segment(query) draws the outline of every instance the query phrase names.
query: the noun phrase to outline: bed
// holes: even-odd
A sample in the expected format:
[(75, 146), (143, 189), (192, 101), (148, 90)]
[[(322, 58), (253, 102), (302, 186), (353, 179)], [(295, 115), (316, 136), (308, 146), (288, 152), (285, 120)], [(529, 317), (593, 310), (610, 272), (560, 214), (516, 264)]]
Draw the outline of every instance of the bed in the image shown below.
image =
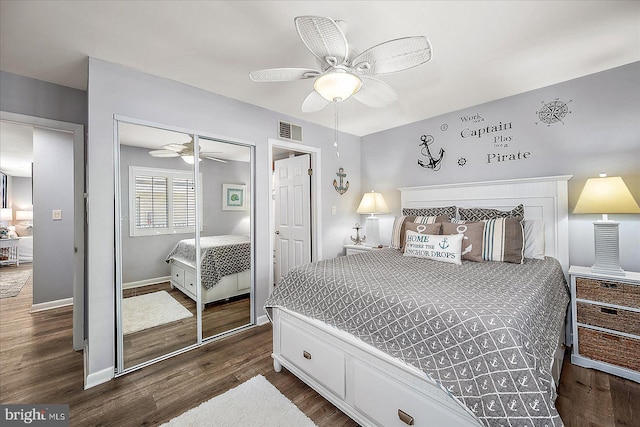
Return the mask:
[(26, 236), (22, 237), (21, 236), (18, 244), (19, 250), (19, 263), (29, 263), (33, 262), (33, 235), (30, 236)]
[(525, 218), (544, 222), (544, 255), (538, 259), (525, 259), (523, 264), (462, 261), (460, 265), (403, 256), (399, 249), (383, 249), (309, 264), (293, 270), (285, 276), (264, 305), (273, 323), (274, 367), (277, 372), (285, 367), (362, 425), (563, 425), (554, 407), (555, 389), (562, 364), (569, 297), (565, 276), (568, 265), (567, 176), (555, 177), (406, 188), (400, 189), (402, 208), (424, 208), (448, 206), (508, 209), (523, 203)]
[[(201, 301), (203, 305), (209, 303), (249, 293), (251, 289), (251, 244), (248, 236), (225, 235), (200, 237), (201, 267)], [(166, 258), (166, 262), (171, 265), (171, 286), (180, 290), (196, 302), (196, 256), (195, 239), (185, 239), (178, 242)]]

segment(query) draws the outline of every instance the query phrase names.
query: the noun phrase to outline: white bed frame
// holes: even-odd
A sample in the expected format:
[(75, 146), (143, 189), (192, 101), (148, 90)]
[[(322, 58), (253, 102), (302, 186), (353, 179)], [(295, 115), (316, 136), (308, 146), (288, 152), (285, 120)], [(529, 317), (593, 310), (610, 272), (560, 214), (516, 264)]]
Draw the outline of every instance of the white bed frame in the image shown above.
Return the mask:
[[(201, 301), (203, 308), (206, 304), (217, 301), (226, 300), (233, 297), (250, 293), (251, 279), (250, 269), (244, 271), (224, 276), (220, 280), (216, 285), (207, 290), (203, 285), (201, 288)], [(195, 301), (197, 301), (196, 294), (196, 273), (193, 265), (172, 258), (171, 263), (171, 279), (170, 283), (172, 288), (176, 288)]]
[[(360, 340), (323, 323), (285, 309), (273, 308), (273, 349), (274, 368), (278, 373), (283, 366), (361, 425), (401, 426), (406, 424), (419, 426), (436, 425), (475, 426), (481, 425), (472, 412), (442, 390), (421, 371), (366, 344)], [(400, 188), (402, 207), (412, 208), (446, 206), (495, 208), (508, 211), (521, 202), (525, 208), (525, 219), (542, 219), (545, 224), (545, 254), (559, 260), (566, 275), (569, 267), (568, 244), (568, 200), (567, 183), (571, 176), (556, 176), (551, 177)], [(559, 344), (552, 369), (554, 380), (558, 381), (565, 347)]]

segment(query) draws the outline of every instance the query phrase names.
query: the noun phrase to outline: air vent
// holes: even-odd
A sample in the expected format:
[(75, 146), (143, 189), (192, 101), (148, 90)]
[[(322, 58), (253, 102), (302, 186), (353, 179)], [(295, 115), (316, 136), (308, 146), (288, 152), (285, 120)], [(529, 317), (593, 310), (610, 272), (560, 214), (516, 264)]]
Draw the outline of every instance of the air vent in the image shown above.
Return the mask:
[(279, 121), (279, 137), (281, 138), (299, 142), (302, 142), (302, 127), (297, 125), (282, 121)]

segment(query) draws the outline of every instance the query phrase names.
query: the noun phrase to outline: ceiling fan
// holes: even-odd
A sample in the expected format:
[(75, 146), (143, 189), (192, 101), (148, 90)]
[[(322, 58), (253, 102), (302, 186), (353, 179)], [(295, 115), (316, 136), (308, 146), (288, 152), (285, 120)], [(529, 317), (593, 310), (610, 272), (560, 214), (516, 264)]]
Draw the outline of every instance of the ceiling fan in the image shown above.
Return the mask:
[(431, 59), (431, 47), (427, 38), (423, 36), (405, 37), (388, 41), (375, 46), (359, 54), (349, 46), (341, 26), (345, 26), (344, 22), (325, 17), (311, 16), (298, 16), (294, 20), (298, 34), (305, 45), (318, 59), (320, 70), (301, 68), (279, 68), (254, 71), (250, 73), (250, 78), (257, 82), (279, 82), (306, 79), (315, 79), (314, 90), (307, 96), (302, 105), (302, 112), (314, 112), (322, 109), (331, 102), (340, 102), (351, 96), (366, 105), (379, 108), (384, 107), (397, 100), (397, 94), (389, 85), (370, 76), (401, 71), (421, 65)]
[[(194, 145), (193, 136), (189, 142), (182, 144), (169, 144), (162, 146), (162, 148), (158, 150), (152, 150), (148, 153), (154, 157), (168, 158), (180, 156), (186, 163), (193, 164), (194, 162)], [(211, 156), (214, 154), (220, 154), (223, 152), (199, 152), (199, 157), (223, 163), (227, 163), (228, 161)]]

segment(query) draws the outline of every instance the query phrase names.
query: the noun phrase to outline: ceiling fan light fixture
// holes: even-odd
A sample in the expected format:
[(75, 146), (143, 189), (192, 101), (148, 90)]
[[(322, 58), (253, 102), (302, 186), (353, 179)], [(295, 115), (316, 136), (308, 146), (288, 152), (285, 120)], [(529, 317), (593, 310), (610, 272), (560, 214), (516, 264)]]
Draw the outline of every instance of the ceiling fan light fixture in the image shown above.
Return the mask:
[[(195, 163), (193, 155), (183, 155), (181, 156), (183, 160), (184, 161), (188, 164), (192, 165)], [(203, 160), (199, 158), (198, 160), (201, 161)]]
[(343, 101), (359, 91), (362, 85), (362, 80), (357, 76), (342, 70), (333, 70), (335, 71), (319, 76), (314, 83), (314, 90), (328, 101), (333, 102)]

